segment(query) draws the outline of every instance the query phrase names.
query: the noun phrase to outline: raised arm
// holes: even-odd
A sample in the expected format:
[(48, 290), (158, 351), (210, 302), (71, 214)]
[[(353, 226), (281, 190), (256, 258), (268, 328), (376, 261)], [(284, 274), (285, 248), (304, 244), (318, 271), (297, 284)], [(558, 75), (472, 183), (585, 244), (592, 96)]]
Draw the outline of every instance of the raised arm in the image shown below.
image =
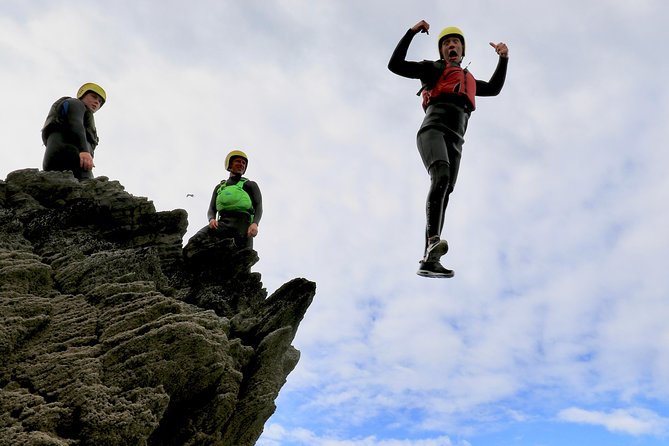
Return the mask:
[(422, 77), (423, 70), (420, 63), (406, 60), (408, 50), (413, 37), (418, 33), (428, 33), (429, 28), (429, 24), (423, 20), (422, 20), (408, 30), (399, 42), (391, 56), (388, 67), (391, 72), (404, 77), (417, 79)]
[(508, 55), (509, 53), (507, 45), (501, 42), (497, 43), (489, 42), (499, 56), (498, 64), (494, 72), (489, 81), (485, 82), (486, 81), (476, 80), (476, 96), (497, 96), (501, 91), (505, 82), (508, 63)]

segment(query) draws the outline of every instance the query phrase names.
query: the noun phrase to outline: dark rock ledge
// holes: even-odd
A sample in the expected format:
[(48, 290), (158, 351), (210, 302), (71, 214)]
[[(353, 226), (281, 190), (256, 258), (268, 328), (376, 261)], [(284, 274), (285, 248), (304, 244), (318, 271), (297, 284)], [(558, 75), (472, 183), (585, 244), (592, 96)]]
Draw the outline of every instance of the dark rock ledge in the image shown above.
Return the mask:
[(268, 297), (258, 274), (250, 269), (260, 259), (254, 250), (235, 251), (228, 241), (181, 248), (187, 225), (186, 211), (156, 212), (151, 200), (126, 193), (122, 185), (104, 177), (78, 182), (70, 173), (46, 172), (30, 169), (12, 172), (0, 186), (0, 445), (21, 445), (255, 445), (265, 423), (275, 410), (275, 398), (299, 359), (299, 353), (290, 343), (315, 294), (315, 283), (299, 278), (292, 280)]

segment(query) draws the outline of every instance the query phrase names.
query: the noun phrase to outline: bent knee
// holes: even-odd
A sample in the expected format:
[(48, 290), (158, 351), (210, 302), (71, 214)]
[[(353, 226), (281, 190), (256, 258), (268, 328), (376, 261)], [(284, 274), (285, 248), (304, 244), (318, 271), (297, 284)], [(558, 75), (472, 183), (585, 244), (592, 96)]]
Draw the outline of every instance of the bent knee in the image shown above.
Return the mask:
[(429, 171), (430, 176), (433, 184), (438, 184), (444, 186), (448, 185), (450, 178), (450, 166), (448, 162), (444, 161), (437, 161), (430, 166)]

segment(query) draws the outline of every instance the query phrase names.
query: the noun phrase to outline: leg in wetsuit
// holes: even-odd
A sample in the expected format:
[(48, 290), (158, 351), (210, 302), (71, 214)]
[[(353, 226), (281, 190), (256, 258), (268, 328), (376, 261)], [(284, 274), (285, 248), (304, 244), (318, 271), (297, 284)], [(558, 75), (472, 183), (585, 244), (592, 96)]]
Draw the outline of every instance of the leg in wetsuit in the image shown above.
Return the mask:
[(444, 218), (450, 195), (454, 189), (458, 174), (460, 162), (460, 145), (448, 140), (446, 135), (437, 128), (422, 130), (418, 136), (418, 145), (421, 153), (441, 154), (441, 156), (432, 155), (436, 159), (432, 161), (428, 169), (431, 181), (426, 202), (426, 215), (425, 246), (426, 250), (430, 239), (439, 239), (444, 225)]
[(253, 248), (253, 237), (248, 237), (247, 232), (249, 225), (249, 215), (244, 213), (230, 213), (226, 215), (219, 216), (217, 229), (213, 229), (208, 226), (202, 228), (190, 239), (199, 241), (214, 237), (220, 239), (233, 239), (238, 249), (249, 248)]
[(431, 180), (426, 202), (426, 218), (425, 241), (425, 248), (427, 251), (428, 240), (437, 238), (440, 238), (441, 232), (443, 228), (445, 211), (449, 200), (449, 196), (453, 189), (450, 182), (450, 165), (444, 161), (437, 161), (430, 167), (429, 172)]
[(247, 233), (250, 223), (248, 214), (239, 212), (227, 212), (219, 216), (218, 223), (218, 229), (212, 231), (216, 237), (223, 238), (233, 238), (236, 246), (240, 249), (253, 247), (253, 237), (249, 237)]
[(47, 139), (45, 154), (43, 160), (43, 170), (48, 171), (72, 171), (74, 175), (77, 179), (88, 179), (93, 178), (92, 171), (86, 171), (81, 168), (80, 164), (79, 149), (69, 141), (65, 134), (58, 132), (52, 132)]
[(449, 198), (457, 179), (465, 133), (469, 116), (462, 107), (449, 103), (440, 103), (428, 106), (425, 118), (417, 136), (417, 146), (423, 162), (430, 176), (431, 181), (426, 203), (425, 251), (418, 274), (423, 276), (434, 277), (452, 277), (454, 273), (442, 266), (439, 260), (448, 250), (448, 243), (440, 238), (444, 224), (444, 217)]

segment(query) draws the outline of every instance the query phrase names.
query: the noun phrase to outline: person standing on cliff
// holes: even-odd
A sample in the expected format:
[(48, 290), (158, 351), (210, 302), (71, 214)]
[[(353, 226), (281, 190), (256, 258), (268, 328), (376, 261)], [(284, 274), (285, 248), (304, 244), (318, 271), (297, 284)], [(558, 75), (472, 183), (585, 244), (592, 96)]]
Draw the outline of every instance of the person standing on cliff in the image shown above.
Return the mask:
[(244, 177), (248, 164), (248, 156), (240, 150), (233, 150), (226, 155), (225, 166), (229, 173), (229, 177), (221, 182), (214, 188), (207, 214), (209, 224), (201, 229), (191, 239), (200, 240), (205, 237), (232, 238), (238, 248), (253, 248), (253, 238), (258, 235), (258, 226), (263, 213), (261, 192), (257, 183)]
[(468, 69), (461, 66), (465, 53), (465, 38), (461, 30), (453, 26), (444, 28), (438, 38), (439, 60), (416, 62), (406, 60), (408, 49), (414, 36), (419, 33), (428, 33), (430, 25), (422, 19), (407, 31), (394, 50), (388, 65), (390, 71), (400, 76), (421, 80), (422, 87), (420, 91), (425, 116), (417, 135), (418, 150), (431, 181), (426, 203), (426, 223), (424, 255), (416, 274), (427, 277), (453, 277), (455, 272), (442, 266), (440, 259), (448, 250), (448, 243), (441, 238), (446, 208), (457, 178), (466, 128), (470, 114), (475, 108), (475, 96), (496, 96), (501, 90), (505, 81), (509, 52), (506, 44), (489, 42), (499, 56), (496, 69), (488, 82), (475, 79)]
[(61, 98), (52, 105), (42, 129), (42, 139), (46, 148), (43, 160), (43, 170), (48, 171), (72, 171), (75, 177), (80, 180), (93, 178), (92, 170), (94, 166), (93, 158), (95, 149), (99, 142), (93, 114), (101, 108), (106, 101), (107, 96), (105, 91), (98, 85), (94, 83), (86, 83), (81, 86), (77, 93), (76, 98), (66, 97)]

